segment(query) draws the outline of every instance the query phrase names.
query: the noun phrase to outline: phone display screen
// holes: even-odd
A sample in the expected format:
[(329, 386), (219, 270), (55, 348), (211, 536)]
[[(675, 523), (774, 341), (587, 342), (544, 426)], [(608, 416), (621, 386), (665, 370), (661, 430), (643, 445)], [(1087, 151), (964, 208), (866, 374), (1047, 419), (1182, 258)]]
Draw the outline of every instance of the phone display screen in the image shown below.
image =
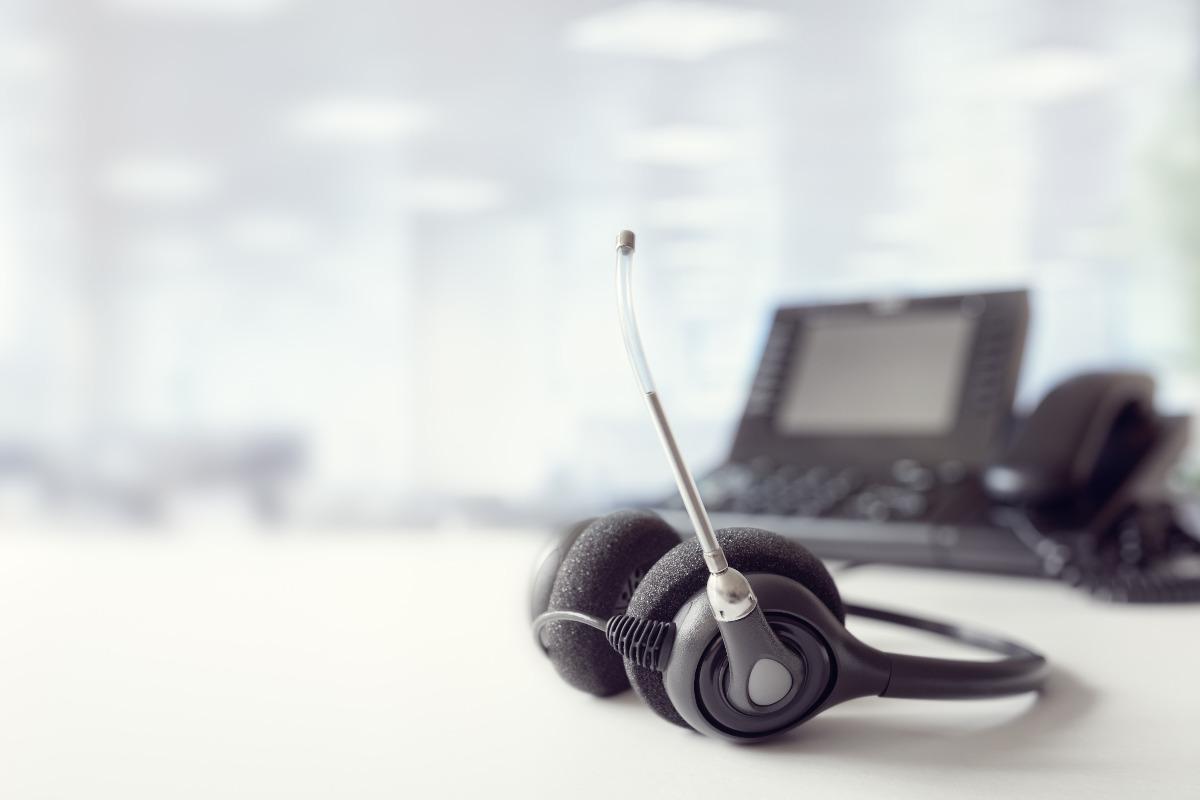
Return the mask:
[(880, 435), (912, 436), (945, 434), (953, 430), (957, 417), (967, 356), (974, 333), (975, 319), (959, 311), (937, 310), (888, 315), (816, 315), (804, 321), (775, 416), (775, 426), (780, 433), (793, 436)]

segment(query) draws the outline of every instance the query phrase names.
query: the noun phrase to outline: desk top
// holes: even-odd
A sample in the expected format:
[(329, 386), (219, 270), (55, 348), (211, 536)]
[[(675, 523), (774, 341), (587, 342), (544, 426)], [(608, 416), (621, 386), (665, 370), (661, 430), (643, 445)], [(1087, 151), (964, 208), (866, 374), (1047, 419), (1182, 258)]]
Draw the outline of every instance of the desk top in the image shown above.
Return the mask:
[[(1011, 635), (1047, 652), (1056, 669), (1043, 695), (980, 701), (859, 700), (832, 710), (778, 741), (738, 747), (662, 723), (631, 694), (601, 701), (568, 688), (534, 647), (526, 625), (526, 577), (541, 538), (531, 533), (447, 531), (423, 534), (178, 532), (163, 537), (77, 533), (0, 534), (0, 797), (197, 798), (474, 796), (488, 794), (581, 798), (718, 796), (735, 787), (741, 796), (960, 797), (965, 794), (1104, 798), (1200, 796), (1195, 758), (1200, 709), (1199, 607), (1125, 607), (1101, 604), (1052, 583), (882, 567), (864, 567), (838, 576), (846, 598), (961, 620)], [(944, 654), (947, 644), (864, 622), (851, 628), (878, 646)]]

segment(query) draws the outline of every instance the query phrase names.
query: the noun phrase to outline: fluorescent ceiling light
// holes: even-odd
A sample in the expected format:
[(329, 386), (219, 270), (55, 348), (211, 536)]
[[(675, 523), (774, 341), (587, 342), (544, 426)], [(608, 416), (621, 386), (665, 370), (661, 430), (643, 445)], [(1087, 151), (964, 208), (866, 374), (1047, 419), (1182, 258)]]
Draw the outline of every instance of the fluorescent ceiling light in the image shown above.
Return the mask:
[(365, 144), (388, 143), (401, 139), (426, 128), (432, 119), (430, 113), (425, 108), (385, 98), (367, 97), (334, 97), (315, 101), (298, 109), (290, 118), (290, 126), (296, 135), (307, 140), (339, 144)]
[(107, 5), (117, 11), (166, 16), (171, 15), (201, 17), (219, 17), (245, 19), (260, 18), (276, 12), (288, 3), (288, 0), (107, 0)]
[(1097, 54), (1089, 51), (1064, 48), (1042, 48), (1019, 54), (1000, 65), (992, 76), (991, 85), (1000, 94), (1034, 102), (1051, 102), (1104, 88), (1113, 82), (1109, 62)]
[(629, 135), (618, 145), (619, 156), (631, 161), (678, 166), (706, 166), (726, 160), (738, 153), (740, 140), (731, 132), (724, 129), (691, 125), (675, 125), (643, 130)]
[(130, 156), (113, 161), (103, 172), (101, 178), (104, 188), (111, 194), (124, 200), (168, 204), (193, 202), (213, 194), (219, 181), (215, 169), (205, 163), (185, 158), (165, 156)]
[(468, 213), (486, 210), (500, 205), (503, 199), (503, 192), (495, 183), (480, 179), (442, 176), (419, 178), (403, 186), (408, 207), (414, 210), (447, 213)]
[(640, 56), (687, 61), (701, 59), (725, 50), (771, 40), (779, 34), (781, 20), (774, 12), (740, 6), (678, 0), (651, 0), (602, 11), (575, 21), (568, 27), (566, 38), (569, 46), (580, 51), (619, 55)]

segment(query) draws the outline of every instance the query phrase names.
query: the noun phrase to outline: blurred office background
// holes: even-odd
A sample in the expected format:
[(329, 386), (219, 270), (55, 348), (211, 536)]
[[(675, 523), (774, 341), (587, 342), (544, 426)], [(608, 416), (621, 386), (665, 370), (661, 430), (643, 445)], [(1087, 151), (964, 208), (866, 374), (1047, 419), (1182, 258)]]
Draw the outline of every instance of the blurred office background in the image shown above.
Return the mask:
[(170, 520), (218, 506), (253, 520), (406, 527), (466, 518), (505, 522), (564, 516), (668, 489), (667, 474), (620, 349), (612, 285), (612, 235), (623, 226), (639, 232), (639, 306), (653, 365), (689, 458), (701, 469), (720, 461), (735, 425), (772, 309), (780, 303), (1029, 286), (1035, 311), (1019, 402), (1027, 406), (1059, 378), (1086, 367), (1141, 366), (1159, 375), (1161, 404), (1182, 412), (1200, 407), (1200, 8), (1194, 0), (1099, 1), (573, 2), (223, 0), (0, 0), (0, 522), (61, 519)]

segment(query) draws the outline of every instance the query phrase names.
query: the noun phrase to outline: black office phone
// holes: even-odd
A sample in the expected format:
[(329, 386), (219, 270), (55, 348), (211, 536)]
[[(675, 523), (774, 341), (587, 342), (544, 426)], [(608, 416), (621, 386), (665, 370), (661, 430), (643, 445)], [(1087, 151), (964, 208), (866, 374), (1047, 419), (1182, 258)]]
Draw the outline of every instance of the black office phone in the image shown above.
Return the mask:
[(932, 466), (951, 461), (972, 468), (988, 460), (1009, 416), (1023, 352), (1029, 312), (1026, 292), (1012, 291), (835, 305), (787, 307), (777, 310), (733, 447), (730, 460), (745, 462), (762, 457), (798, 464), (851, 464), (868, 469), (888, 466), (904, 458)]
[[(1186, 441), (1186, 419), (1158, 417), (1153, 408), (1153, 381), (1132, 373), (1099, 373), (1072, 378), (1050, 393), (1027, 419), (1014, 418), (1013, 403), (1030, 316), (1026, 291), (1005, 291), (831, 305), (788, 306), (776, 312), (728, 460), (699, 481), (716, 526), (759, 526), (794, 537), (823, 557), (1035, 575), (1053, 571), (1046, 553), (1056, 548), (1100, 552), (1099, 538), (1127, 518), (1131, 508), (1161, 507), (1165, 475)], [(688, 522), (677, 502), (669, 498), (660, 507), (670, 521), (684, 529)]]

